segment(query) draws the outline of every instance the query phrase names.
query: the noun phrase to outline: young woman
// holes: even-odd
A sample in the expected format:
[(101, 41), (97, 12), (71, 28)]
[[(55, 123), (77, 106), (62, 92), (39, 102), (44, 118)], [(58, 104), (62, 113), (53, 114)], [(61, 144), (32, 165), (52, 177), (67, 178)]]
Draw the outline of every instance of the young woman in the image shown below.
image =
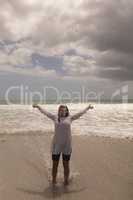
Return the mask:
[(72, 151), (72, 144), (71, 127), (71, 122), (81, 117), (87, 110), (92, 109), (93, 109), (93, 106), (89, 105), (86, 108), (79, 112), (75, 114), (71, 115), (69, 114), (69, 110), (67, 106), (65, 105), (60, 105), (58, 109), (58, 113), (59, 114), (55, 115), (43, 109), (38, 105), (34, 104), (33, 107), (33, 108), (37, 108), (38, 110), (49, 118), (54, 122), (55, 128), (55, 133), (53, 138), (52, 147), (52, 158), (53, 162), (52, 171), (52, 182), (54, 186), (56, 183), (56, 179), (58, 167), (60, 156), (62, 154), (63, 163), (64, 171), (64, 185), (68, 185), (69, 181), (69, 174), (70, 170), (69, 167), (69, 163)]

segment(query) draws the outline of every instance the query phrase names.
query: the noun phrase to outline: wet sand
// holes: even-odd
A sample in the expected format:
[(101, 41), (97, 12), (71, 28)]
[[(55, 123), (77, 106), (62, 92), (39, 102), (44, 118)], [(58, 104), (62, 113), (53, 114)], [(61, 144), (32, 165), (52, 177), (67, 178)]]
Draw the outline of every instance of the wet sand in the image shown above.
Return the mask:
[(0, 136), (0, 200), (40, 200), (56, 198), (57, 199), (78, 199), (103, 200), (132, 200), (133, 198), (133, 140), (125, 139), (117, 139), (100, 137), (86, 136), (83, 137), (79, 136), (73, 136), (73, 151), (70, 164), (72, 171), (72, 181), (68, 187), (63, 187), (63, 174), (62, 163), (60, 162), (58, 181), (57, 187), (53, 190), (49, 181), (51, 174), (51, 162), (50, 151), (51, 135), (39, 132), (32, 133), (5, 135)]

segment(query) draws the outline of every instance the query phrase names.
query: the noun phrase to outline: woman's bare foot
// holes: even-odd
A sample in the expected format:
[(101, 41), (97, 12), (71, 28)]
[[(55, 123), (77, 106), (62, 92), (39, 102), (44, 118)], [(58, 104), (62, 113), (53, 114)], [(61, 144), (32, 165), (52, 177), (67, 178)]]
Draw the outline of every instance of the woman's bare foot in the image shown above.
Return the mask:
[(54, 187), (57, 183), (57, 181), (56, 180), (52, 180), (52, 184)]
[(64, 179), (64, 186), (70, 185), (69, 184), (69, 182), (67, 178), (65, 181)]

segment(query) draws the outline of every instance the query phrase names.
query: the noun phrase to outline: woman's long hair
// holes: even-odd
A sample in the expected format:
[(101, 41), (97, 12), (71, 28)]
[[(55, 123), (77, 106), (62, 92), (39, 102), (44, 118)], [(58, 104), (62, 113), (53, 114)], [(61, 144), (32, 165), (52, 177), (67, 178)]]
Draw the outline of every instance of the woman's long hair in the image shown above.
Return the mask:
[(62, 108), (66, 108), (66, 113), (65, 117), (69, 116), (69, 110), (67, 106), (65, 105), (60, 105), (58, 109), (58, 120), (60, 123), (60, 109)]

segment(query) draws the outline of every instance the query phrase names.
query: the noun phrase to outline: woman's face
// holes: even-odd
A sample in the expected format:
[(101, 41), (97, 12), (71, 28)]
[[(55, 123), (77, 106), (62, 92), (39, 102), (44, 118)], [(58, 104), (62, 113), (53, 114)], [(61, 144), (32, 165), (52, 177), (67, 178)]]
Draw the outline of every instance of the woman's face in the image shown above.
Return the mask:
[(61, 117), (65, 117), (67, 112), (67, 111), (66, 107), (61, 107), (59, 110), (59, 114)]

